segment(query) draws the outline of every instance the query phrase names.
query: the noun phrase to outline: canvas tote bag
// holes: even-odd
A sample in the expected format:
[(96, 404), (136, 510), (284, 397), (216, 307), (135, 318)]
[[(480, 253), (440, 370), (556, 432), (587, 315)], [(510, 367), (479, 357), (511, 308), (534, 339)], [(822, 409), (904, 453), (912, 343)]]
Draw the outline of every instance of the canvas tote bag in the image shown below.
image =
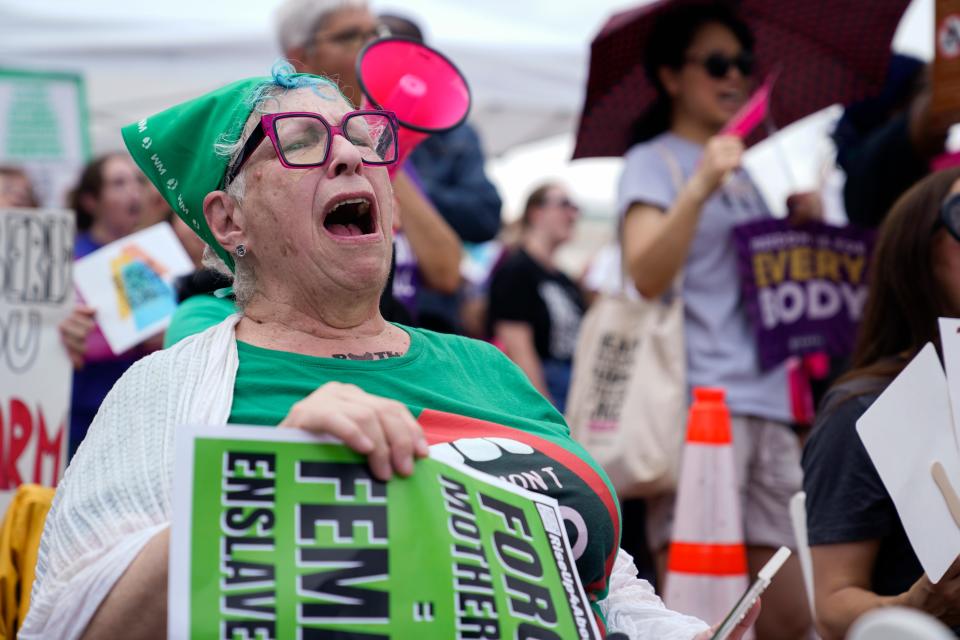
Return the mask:
[[(671, 290), (658, 300), (627, 296), (628, 281), (621, 249), (621, 290), (615, 294), (601, 294), (583, 317), (575, 353), (566, 417), (574, 438), (579, 441), (606, 471), (620, 498), (646, 497), (670, 491), (676, 486), (684, 437), (687, 410), (686, 367), (683, 302), (681, 295), (682, 273), (677, 277)], [(677, 192), (682, 184), (682, 173), (676, 160), (666, 148), (657, 146), (671, 170)]]

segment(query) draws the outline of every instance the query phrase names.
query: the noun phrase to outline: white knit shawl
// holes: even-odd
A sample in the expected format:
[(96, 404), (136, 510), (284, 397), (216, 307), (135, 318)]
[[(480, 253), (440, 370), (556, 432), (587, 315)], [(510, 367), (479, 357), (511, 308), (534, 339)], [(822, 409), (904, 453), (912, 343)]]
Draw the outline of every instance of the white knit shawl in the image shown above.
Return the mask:
[[(79, 639), (99, 605), (146, 543), (170, 523), (175, 426), (184, 424), (225, 425), (230, 413), (238, 362), (234, 328), (240, 317), (236, 314), (216, 326), (138, 361), (124, 374), (105, 399), (84, 440), (59, 485), (42, 535), (30, 610), (18, 637), (24, 640)], [(608, 621), (608, 631), (624, 631), (631, 639), (688, 640), (707, 627), (702, 621), (667, 610), (647, 582), (637, 579), (632, 557), (620, 550), (610, 581), (610, 594), (601, 604)]]

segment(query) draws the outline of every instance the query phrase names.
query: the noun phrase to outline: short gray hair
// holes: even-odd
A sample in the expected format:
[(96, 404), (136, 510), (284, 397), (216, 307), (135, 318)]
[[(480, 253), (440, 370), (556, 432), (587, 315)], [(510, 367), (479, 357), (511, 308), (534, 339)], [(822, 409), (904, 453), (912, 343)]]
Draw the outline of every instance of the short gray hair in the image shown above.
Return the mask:
[(350, 7), (367, 8), (367, 0), (287, 0), (275, 10), (274, 16), (277, 38), (281, 51), (285, 54), (295, 47), (305, 47), (310, 44), (325, 19), (331, 14), (343, 8)]

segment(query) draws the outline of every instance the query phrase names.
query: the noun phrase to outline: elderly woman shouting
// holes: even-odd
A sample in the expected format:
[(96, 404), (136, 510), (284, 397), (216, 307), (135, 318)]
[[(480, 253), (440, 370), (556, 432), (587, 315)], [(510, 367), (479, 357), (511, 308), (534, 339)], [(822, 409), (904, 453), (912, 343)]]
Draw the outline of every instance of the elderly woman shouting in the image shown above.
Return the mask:
[(597, 614), (609, 630), (625, 630), (632, 638), (706, 638), (706, 624), (665, 609), (646, 583), (637, 580), (630, 557), (618, 550), (619, 522), (615, 496), (603, 472), (570, 437), (562, 418), (506, 357), (487, 344), (384, 322), (377, 305), (390, 268), (394, 199), (386, 166), (397, 159), (395, 115), (381, 111), (354, 111), (329, 79), (279, 70), (272, 77), (243, 80), (124, 128), (125, 141), (138, 163), (175, 210), (235, 274), (235, 293), (240, 313), (134, 365), (111, 391), (60, 485), (43, 534), (32, 605), (20, 638), (155, 638), (165, 634), (172, 454), (175, 429), (182, 424), (240, 424), (289, 427), (336, 437), (368, 458), (373, 474), (381, 480), (414, 473), (415, 459), (429, 454), (502, 476), (533, 468), (550, 468), (554, 480), (548, 491), (573, 513), (566, 526), (579, 553), (576, 566)]

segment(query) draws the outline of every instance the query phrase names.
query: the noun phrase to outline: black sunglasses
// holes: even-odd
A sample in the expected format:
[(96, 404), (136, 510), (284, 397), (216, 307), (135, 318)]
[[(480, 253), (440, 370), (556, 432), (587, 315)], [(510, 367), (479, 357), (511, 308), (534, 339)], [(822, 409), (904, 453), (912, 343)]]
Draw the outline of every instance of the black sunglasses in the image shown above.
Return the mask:
[(934, 228), (935, 232), (941, 225), (945, 227), (952, 237), (960, 243), (960, 194), (953, 194), (945, 200), (940, 209), (940, 213), (938, 221)]
[(702, 66), (709, 76), (718, 79), (725, 78), (729, 73), (731, 68), (735, 67), (743, 76), (747, 77), (753, 74), (755, 66), (755, 60), (753, 54), (748, 51), (743, 51), (733, 57), (729, 57), (724, 54), (717, 52), (711, 53), (705, 57), (688, 59), (688, 61)]

